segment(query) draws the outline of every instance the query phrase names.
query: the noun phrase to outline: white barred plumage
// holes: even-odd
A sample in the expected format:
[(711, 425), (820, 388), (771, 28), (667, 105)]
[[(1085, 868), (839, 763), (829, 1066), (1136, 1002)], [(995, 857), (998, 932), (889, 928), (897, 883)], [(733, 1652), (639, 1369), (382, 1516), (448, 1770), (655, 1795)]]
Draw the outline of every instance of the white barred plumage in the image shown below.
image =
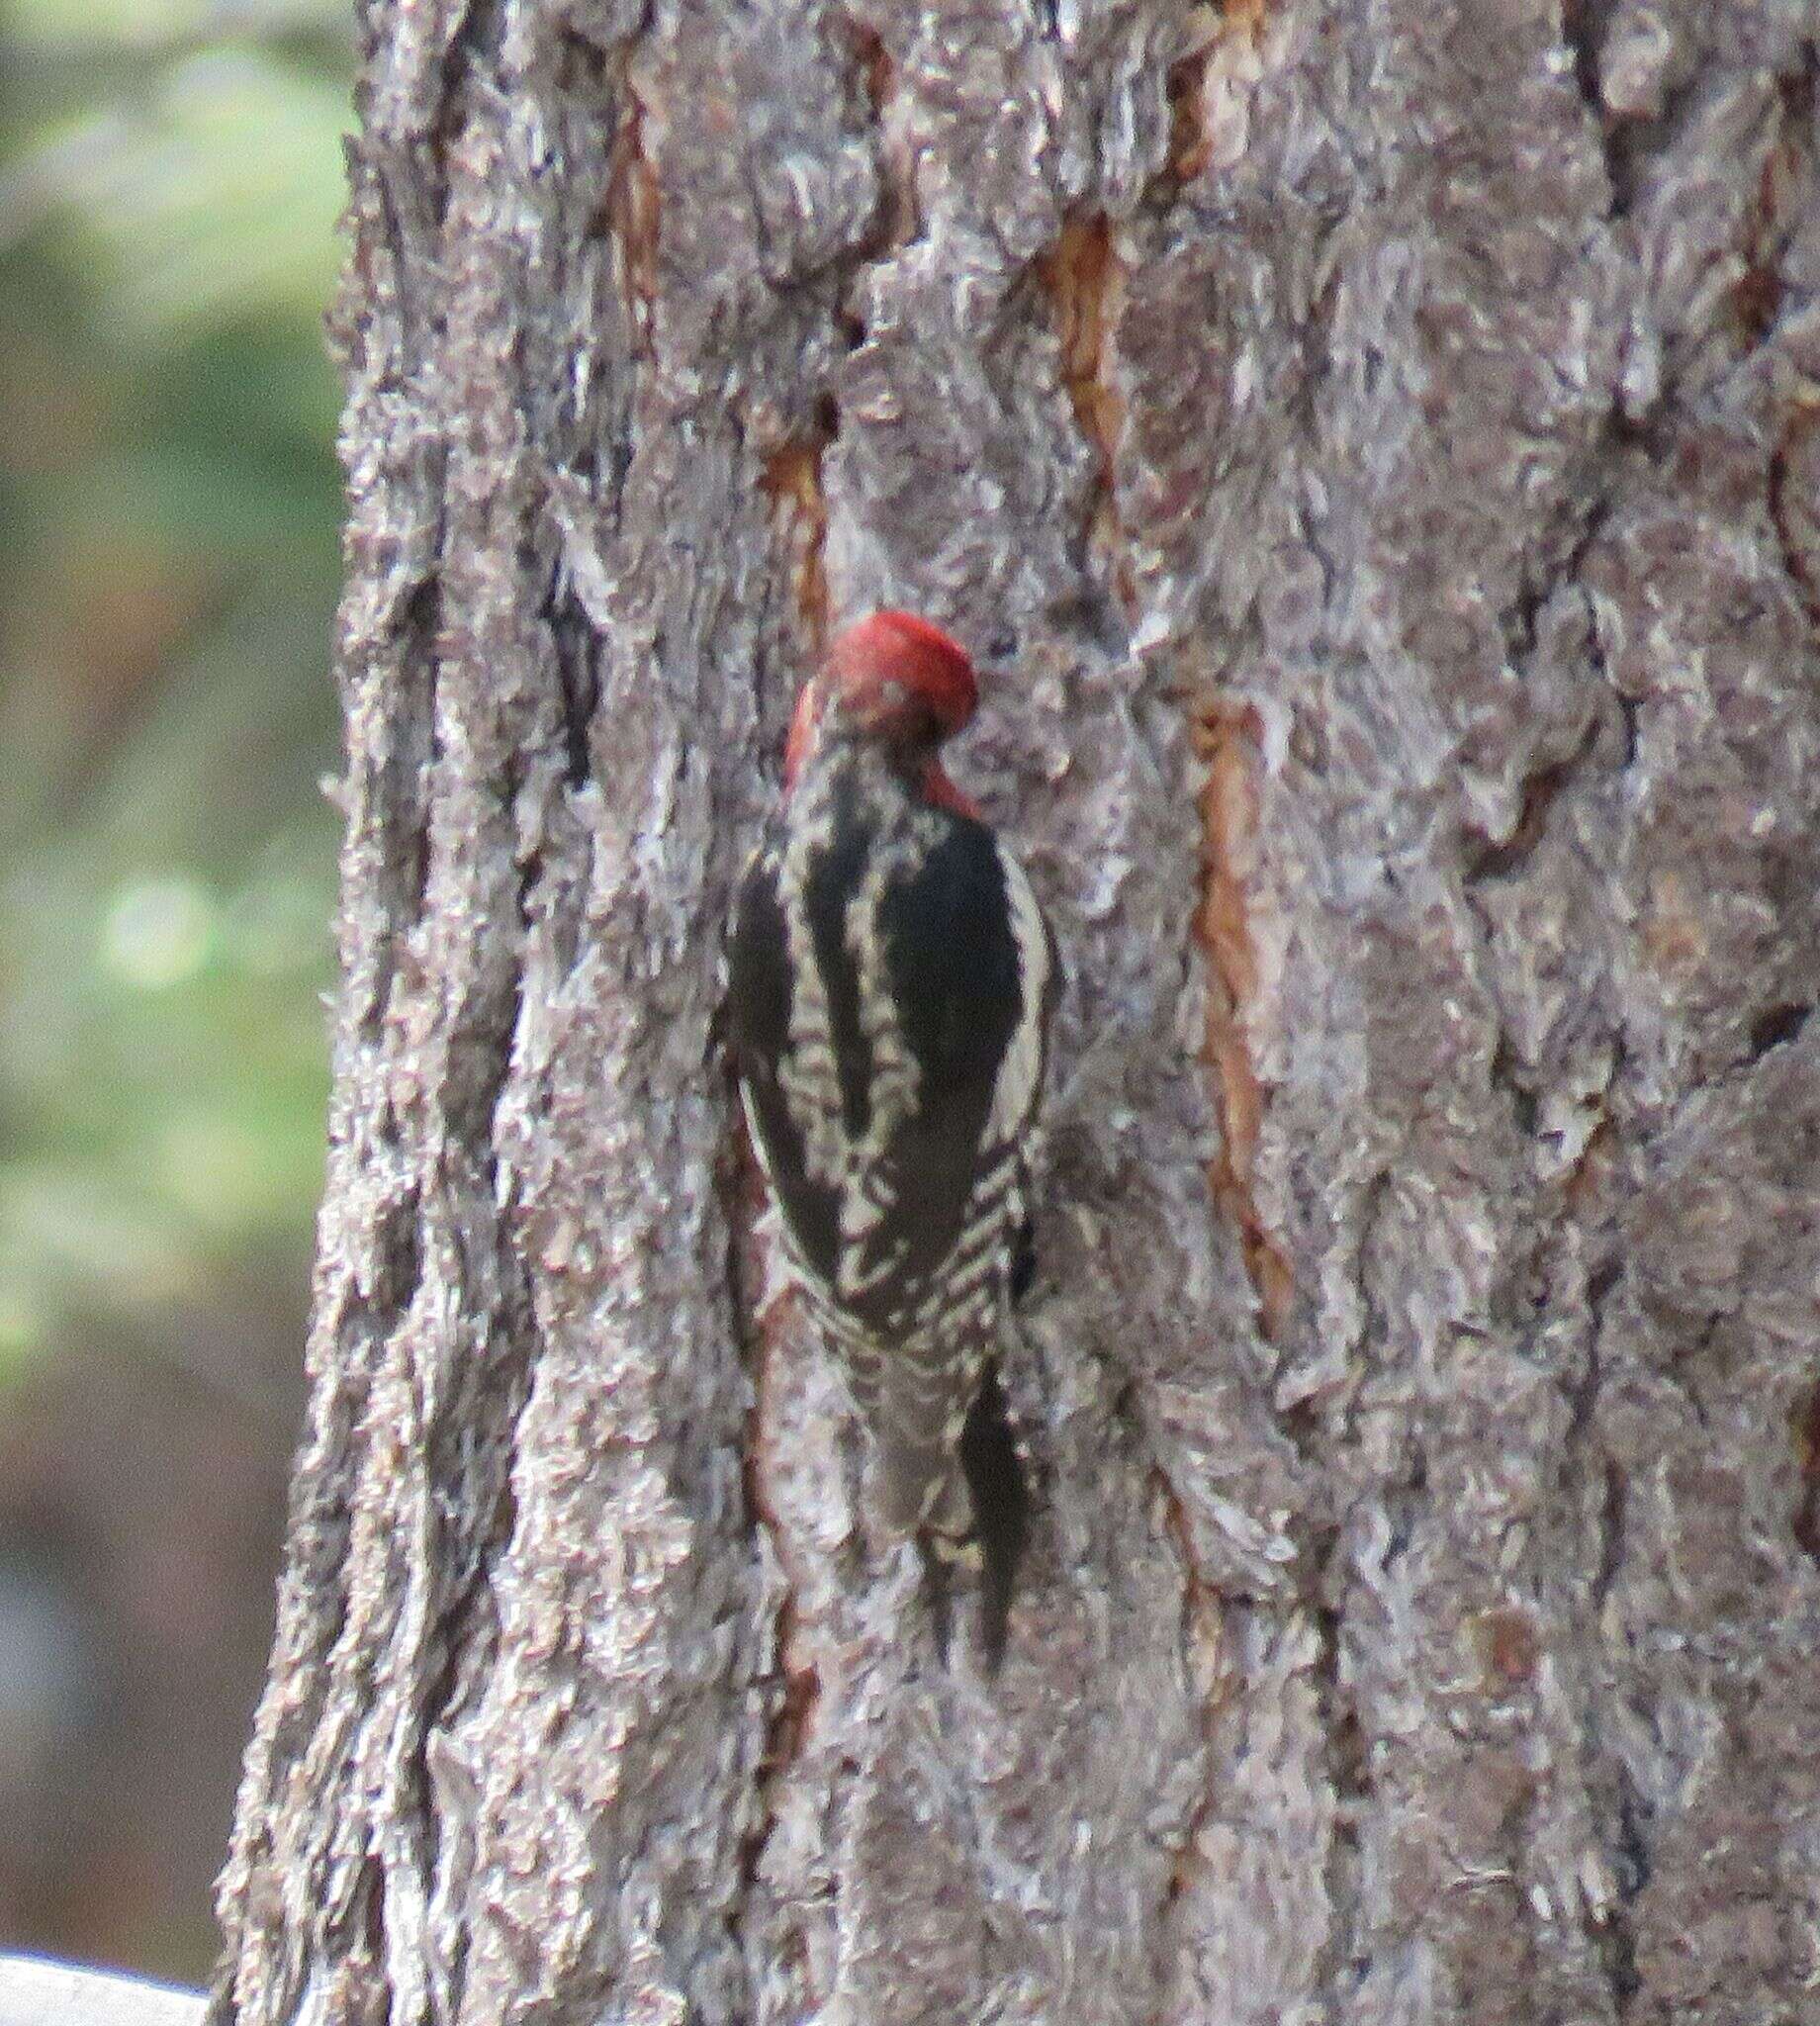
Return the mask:
[(782, 1219), (787, 1252), (814, 1316), (842, 1359), (877, 1449), (877, 1507), (889, 1525), (943, 1551), (975, 1541), (984, 1559), (988, 1658), (997, 1658), (1025, 1526), (1026, 1491), (993, 1369), (1028, 1234), (1029, 1187), (1057, 973), (1053, 940), (1024, 870), (941, 773), (937, 749), (973, 711), (972, 665), (948, 637), (908, 614), (881, 611), (842, 634), (800, 698), (786, 761), (787, 794), (744, 880), (730, 951), (733, 1035), (748, 1125)]

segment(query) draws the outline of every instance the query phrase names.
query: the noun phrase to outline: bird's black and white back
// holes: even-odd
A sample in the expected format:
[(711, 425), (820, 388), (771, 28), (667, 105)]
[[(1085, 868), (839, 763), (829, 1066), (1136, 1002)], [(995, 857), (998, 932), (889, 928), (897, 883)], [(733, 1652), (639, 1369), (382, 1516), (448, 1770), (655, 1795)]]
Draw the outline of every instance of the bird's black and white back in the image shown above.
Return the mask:
[(960, 1463), (960, 1431), (1000, 1341), (1023, 1246), (1049, 1024), (1059, 978), (1053, 941), (1023, 869), (984, 822), (927, 796), (874, 746), (835, 734), (819, 747), (767, 834), (744, 881), (729, 954), (733, 1035), (747, 1116), (809, 1305), (849, 1367), (856, 1398), (876, 1438), (880, 1514), (892, 1526), (958, 1538), (972, 1526)]

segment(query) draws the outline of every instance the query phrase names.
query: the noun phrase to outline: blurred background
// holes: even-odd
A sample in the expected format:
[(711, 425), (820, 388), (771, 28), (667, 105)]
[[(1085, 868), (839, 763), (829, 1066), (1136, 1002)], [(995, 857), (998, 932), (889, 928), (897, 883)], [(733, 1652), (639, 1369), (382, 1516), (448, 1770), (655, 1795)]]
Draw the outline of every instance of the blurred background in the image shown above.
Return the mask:
[(298, 1424), (312, 1218), (320, 1182), (335, 824), (318, 784), (339, 762), (328, 655), (337, 574), (336, 382), (319, 330), (334, 278), (353, 37), (347, 0), (0, 0), (0, 1948), (38, 1948), (200, 1980), (212, 1957), (209, 1899), (269, 1634), (286, 1470)]

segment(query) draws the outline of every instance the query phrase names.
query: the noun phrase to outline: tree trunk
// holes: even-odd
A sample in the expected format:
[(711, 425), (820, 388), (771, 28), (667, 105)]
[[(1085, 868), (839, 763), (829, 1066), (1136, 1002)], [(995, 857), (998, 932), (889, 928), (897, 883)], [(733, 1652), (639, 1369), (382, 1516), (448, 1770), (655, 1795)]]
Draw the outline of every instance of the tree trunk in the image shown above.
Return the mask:
[[(1166, 0), (369, 0), (345, 307), (351, 521), (340, 654), (350, 747), (334, 1107), (305, 1432), (273, 1661), (225, 1880), (217, 2023), (1220, 2022), (1797, 2021), (1820, 1979), (1820, 231), (1814, 9), (1797, 0), (1230, 0), (1225, 12)], [(955, 769), (1029, 858), (1070, 968), (1038, 1289), (1008, 1378), (1040, 1469), (1040, 1516), (1002, 1677), (934, 1656), (912, 1557), (868, 1536), (852, 1413), (775, 1270), (717, 1038), (725, 908), (769, 794), (793, 686), (831, 621), (887, 602), (926, 611), (977, 651), (987, 699)]]

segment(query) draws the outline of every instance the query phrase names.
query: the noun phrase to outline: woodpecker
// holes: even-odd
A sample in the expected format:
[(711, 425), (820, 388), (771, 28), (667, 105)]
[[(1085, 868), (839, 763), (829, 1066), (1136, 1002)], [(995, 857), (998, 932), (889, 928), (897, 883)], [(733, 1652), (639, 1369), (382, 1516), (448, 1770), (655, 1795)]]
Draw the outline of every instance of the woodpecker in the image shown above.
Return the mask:
[(937, 627), (904, 611), (880, 610), (842, 631), (799, 695), (785, 749), (783, 796), (743, 880), (729, 947), (731, 1036), (750, 1134), (780, 1216), (786, 1253), (809, 1309), (843, 1365), (875, 1447), (875, 1504), (887, 1527), (920, 1541), (935, 1597), (938, 1637), (946, 1644), (946, 1564), (975, 1557), (980, 1565), (984, 1648), (990, 1668), (1002, 1657), (1015, 1571), (1028, 1527), (1028, 1496), (996, 1370), (1009, 1309), (1031, 1277), (1030, 1190), (1049, 1031), (1060, 976), (1053, 937), (1024, 870), (941, 768), (940, 747), (974, 714), (978, 687), (968, 655)]

